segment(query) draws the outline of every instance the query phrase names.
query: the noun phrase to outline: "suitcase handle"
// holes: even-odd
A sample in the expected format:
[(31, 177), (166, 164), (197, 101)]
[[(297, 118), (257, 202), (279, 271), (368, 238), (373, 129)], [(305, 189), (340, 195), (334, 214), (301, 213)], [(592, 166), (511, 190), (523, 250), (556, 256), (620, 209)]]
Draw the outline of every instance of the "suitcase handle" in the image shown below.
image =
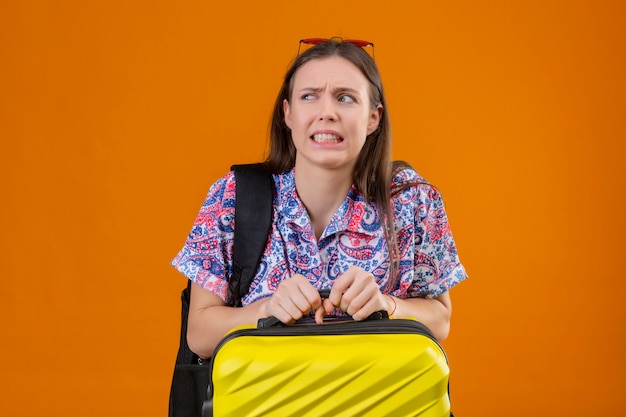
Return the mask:
[[(280, 321), (280, 320), (273, 316), (265, 318), (259, 319), (257, 323), (257, 328), (281, 327), (286, 325)], [(378, 320), (389, 319), (388, 311), (382, 310), (373, 313), (364, 320), (368, 321), (373, 320)], [(320, 297), (323, 299), (329, 297), (330, 293), (329, 288), (324, 290), (319, 290)]]

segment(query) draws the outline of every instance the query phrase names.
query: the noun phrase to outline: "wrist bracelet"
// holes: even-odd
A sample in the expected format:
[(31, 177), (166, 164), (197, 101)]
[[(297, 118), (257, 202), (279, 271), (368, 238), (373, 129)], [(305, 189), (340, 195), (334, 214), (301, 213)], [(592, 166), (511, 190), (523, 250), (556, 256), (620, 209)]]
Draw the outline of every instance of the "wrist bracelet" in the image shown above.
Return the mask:
[(389, 317), (392, 317), (396, 310), (397, 305), (395, 300), (394, 297), (388, 294), (384, 294), (387, 296), (392, 300), (393, 304), (393, 309), (391, 313), (389, 313)]

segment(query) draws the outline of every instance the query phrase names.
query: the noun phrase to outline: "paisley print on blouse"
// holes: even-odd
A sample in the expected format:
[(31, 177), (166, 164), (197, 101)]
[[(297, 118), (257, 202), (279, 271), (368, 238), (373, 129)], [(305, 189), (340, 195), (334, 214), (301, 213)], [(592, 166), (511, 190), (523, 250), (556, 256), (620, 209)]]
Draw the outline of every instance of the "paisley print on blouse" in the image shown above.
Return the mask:
[[(399, 269), (393, 282), (389, 282), (389, 252), (385, 240), (380, 216), (374, 204), (365, 200), (354, 185), (317, 242), (308, 214), (295, 189), (294, 170), (274, 175), (273, 223), (268, 241), (254, 280), (248, 293), (241, 302), (245, 305), (271, 295), (282, 281), (295, 274), (302, 274), (318, 289), (329, 289), (335, 280), (351, 266), (358, 266), (372, 273), (382, 290), (398, 297), (437, 297), (466, 278), (465, 271), (459, 260), (442, 199), (438, 191), (411, 169), (406, 168), (397, 172), (393, 179), (395, 186), (414, 181), (420, 182), (401, 191), (391, 199), (400, 256)], [(227, 278), (232, 273), (232, 253), (234, 217), (235, 182), (233, 173), (229, 172), (212, 185), (183, 247), (171, 263), (191, 280), (230, 303)]]

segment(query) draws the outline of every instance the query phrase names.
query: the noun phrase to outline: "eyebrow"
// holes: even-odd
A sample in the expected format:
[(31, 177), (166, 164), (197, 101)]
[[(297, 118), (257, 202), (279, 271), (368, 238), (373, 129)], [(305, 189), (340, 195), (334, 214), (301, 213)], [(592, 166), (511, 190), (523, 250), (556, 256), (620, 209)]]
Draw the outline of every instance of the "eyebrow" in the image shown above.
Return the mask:
[[(333, 93), (343, 92), (347, 92), (352, 94), (359, 95), (359, 90), (353, 88), (347, 87), (337, 87), (332, 90)], [(317, 93), (323, 90), (323, 87), (305, 87), (298, 90), (299, 92), (309, 91)]]

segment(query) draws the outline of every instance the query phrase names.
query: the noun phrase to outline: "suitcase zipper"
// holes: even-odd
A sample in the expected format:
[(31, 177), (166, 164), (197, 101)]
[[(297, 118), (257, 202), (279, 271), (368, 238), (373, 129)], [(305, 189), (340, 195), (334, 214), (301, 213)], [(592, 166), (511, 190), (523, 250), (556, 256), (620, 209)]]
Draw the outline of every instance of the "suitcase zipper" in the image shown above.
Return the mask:
[[(361, 321), (345, 321), (341, 327), (334, 324), (308, 324), (280, 326), (264, 328), (259, 328), (253, 327), (235, 330), (227, 334), (217, 345), (210, 360), (210, 369), (213, 369), (213, 363), (217, 353), (223, 345), (233, 338), (249, 335), (254, 336), (274, 336), (278, 337), (287, 336), (295, 336), (344, 335), (348, 330), (351, 335), (382, 334), (401, 334), (412, 333), (425, 336), (432, 340), (439, 348), (443, 354), (447, 362), (448, 360), (445, 351), (438, 341), (427, 327), (418, 321), (405, 319)], [(209, 398), (212, 397), (213, 385), (211, 377), (209, 387)], [(345, 328), (349, 325), (349, 330)]]
[[(346, 334), (347, 330), (351, 334), (394, 334), (413, 333), (422, 335), (431, 339), (445, 353), (439, 342), (428, 328), (418, 321), (403, 319), (393, 319), (395, 320), (357, 321), (350, 321), (342, 322), (343, 326), (338, 326), (334, 324), (322, 324), (324, 325), (310, 324), (292, 325), (271, 327), (267, 328), (247, 328), (235, 330), (228, 334), (219, 342), (214, 351), (211, 361), (222, 345), (234, 338), (247, 335), (260, 336), (275, 336), (279, 337), (283, 336), (330, 335), (339, 335)], [(350, 326), (348, 330), (345, 326)]]
[(396, 333), (415, 333), (424, 335), (432, 339), (437, 343), (437, 340), (428, 328), (418, 321), (397, 319), (395, 320), (357, 321), (346, 320), (348, 321), (333, 323), (329, 323), (321, 325), (315, 324), (302, 324), (278, 326), (266, 328), (248, 328), (236, 330), (226, 336), (226, 340), (231, 337), (235, 337), (251, 333), (255, 335), (272, 336), (329, 335), (339, 335), (348, 332), (352, 334), (373, 334)]

